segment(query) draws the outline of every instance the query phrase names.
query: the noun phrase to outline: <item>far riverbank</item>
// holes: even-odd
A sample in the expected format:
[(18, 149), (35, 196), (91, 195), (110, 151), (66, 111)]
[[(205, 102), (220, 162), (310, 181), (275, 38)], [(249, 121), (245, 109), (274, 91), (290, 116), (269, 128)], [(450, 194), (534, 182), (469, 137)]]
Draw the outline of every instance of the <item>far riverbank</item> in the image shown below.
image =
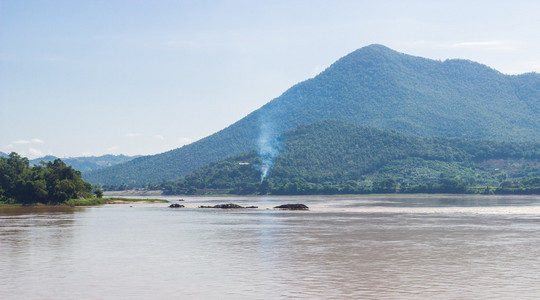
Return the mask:
[(159, 190), (148, 190), (130, 189), (132, 190), (112, 191), (104, 191), (104, 196), (107, 197), (114, 197), (133, 196), (161, 196), (163, 195), (163, 191)]

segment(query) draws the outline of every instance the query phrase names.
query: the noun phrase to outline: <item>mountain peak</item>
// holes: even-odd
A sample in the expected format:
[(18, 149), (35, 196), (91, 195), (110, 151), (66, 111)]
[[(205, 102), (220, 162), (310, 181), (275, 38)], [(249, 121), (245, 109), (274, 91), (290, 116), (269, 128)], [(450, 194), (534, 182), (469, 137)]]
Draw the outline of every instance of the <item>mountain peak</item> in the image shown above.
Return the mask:
[[(384, 70), (388, 68), (393, 68), (397, 65), (403, 64), (404, 60), (413, 59), (419, 59), (419, 58), (398, 52), (380, 44), (372, 44), (358, 49), (341, 58), (332, 64), (326, 71), (336, 71), (340, 72), (344, 71), (349, 73), (358, 71), (359, 68), (366, 69), (379, 69), (378, 71)], [(381, 66), (386, 66), (385, 68), (381, 68)]]
[(369, 45), (368, 45), (358, 49), (357, 51), (360, 50), (368, 50), (382, 52), (392, 52), (396, 53), (398, 52), (384, 45), (380, 44), (371, 44)]
[(372, 44), (358, 49), (345, 56), (344, 57), (344, 58), (348, 57), (369, 56), (394, 56), (402, 53), (400, 53), (392, 49), (380, 44)]

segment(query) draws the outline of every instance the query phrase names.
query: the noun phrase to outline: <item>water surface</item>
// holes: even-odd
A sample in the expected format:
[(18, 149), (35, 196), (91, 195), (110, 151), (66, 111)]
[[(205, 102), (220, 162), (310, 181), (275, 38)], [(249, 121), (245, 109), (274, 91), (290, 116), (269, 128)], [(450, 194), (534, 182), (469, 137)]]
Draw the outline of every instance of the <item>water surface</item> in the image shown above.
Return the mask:
[[(352, 298), (403, 299), (434, 298), (452, 299), (537, 298), (540, 292), (540, 197), (434, 196), (305, 196), (299, 197), (184, 197), (184, 209), (170, 209), (167, 204), (132, 204), (79, 208), (0, 208), (0, 299), (271, 299), (290, 298), (313, 299), (348, 299)], [(198, 209), (197, 206), (230, 202), (246, 205), (259, 205), (259, 210), (228, 210)], [(270, 208), (284, 203), (306, 203), (311, 211), (279, 211)], [(180, 197), (170, 197), (172, 202)]]

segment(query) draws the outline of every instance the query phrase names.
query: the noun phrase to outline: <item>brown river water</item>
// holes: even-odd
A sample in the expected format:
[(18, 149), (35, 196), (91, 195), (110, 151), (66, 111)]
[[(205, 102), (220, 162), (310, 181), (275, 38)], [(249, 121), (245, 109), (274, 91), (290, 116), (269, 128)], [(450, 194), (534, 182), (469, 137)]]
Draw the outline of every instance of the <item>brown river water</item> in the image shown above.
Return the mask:
[[(0, 299), (314, 299), (538, 299), (540, 295), (540, 196), (309, 196), (285, 197), (184, 197), (185, 208), (170, 209), (167, 204), (121, 204), (82, 208), (52, 207), (26, 208), (0, 208)], [(198, 205), (211, 205), (230, 202), (245, 205), (258, 205), (258, 209), (241, 210), (199, 209)], [(311, 211), (281, 211), (270, 208), (284, 203), (305, 203)], [(180, 197), (169, 197), (173, 201)]]

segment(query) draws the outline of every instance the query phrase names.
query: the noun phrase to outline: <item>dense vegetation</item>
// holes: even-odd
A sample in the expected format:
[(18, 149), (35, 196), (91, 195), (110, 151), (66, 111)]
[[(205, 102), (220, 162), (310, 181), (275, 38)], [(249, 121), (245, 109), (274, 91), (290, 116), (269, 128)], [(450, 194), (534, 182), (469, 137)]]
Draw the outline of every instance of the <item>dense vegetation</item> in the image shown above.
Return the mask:
[(499, 194), (540, 194), (540, 177), (535, 177), (519, 182), (506, 181), (502, 182), (495, 192)]
[[(101, 156), (77, 157), (62, 158), (62, 161), (67, 165), (73, 167), (73, 168), (82, 172), (90, 171), (112, 166), (129, 161), (140, 156), (113, 155), (103, 155)], [(30, 160), (30, 165), (38, 165), (42, 162), (52, 162), (58, 158), (54, 156), (49, 155), (47, 156)]]
[(121, 185), (141, 184), (179, 178), (188, 174), (198, 168), (233, 155), (256, 150), (258, 138), (262, 127), (272, 129), (271, 136), (278, 136), (295, 127), (329, 119), (342, 120), (356, 124), (384, 129), (389, 129), (416, 136), (476, 139), (486, 139), (500, 141), (540, 141), (540, 75), (535, 73), (513, 76), (505, 75), (484, 65), (464, 60), (436, 61), (399, 53), (380, 45), (372, 45), (360, 49), (340, 59), (319, 75), (293, 86), (279, 97), (232, 125), (195, 143), (158, 155), (141, 157), (120, 165), (85, 173), (85, 179), (93, 183)]
[(80, 204), (82, 198), (92, 199), (92, 185), (82, 180), (80, 172), (65, 164), (62, 160), (58, 159), (43, 165), (30, 167), (29, 159), (20, 156), (13, 152), (7, 157), (0, 157), (0, 203), (9, 204), (21, 204), (25, 205), (38, 203), (49, 204), (60, 204), (64, 203), (73, 205)]
[(322, 121), (310, 125), (300, 126), (280, 137), (282, 150), (267, 178), (260, 182), (261, 161), (256, 152), (250, 152), (228, 158), (199, 169), (179, 180), (164, 183), (159, 186), (172, 194), (219, 193), (249, 194), (253, 193), (290, 194), (383, 193), (399, 192), (418, 193), (510, 192), (531, 193), (538, 189), (536, 177), (540, 179), (540, 143), (514, 143), (441, 138), (420, 138), (392, 131), (364, 127), (340, 121)]

